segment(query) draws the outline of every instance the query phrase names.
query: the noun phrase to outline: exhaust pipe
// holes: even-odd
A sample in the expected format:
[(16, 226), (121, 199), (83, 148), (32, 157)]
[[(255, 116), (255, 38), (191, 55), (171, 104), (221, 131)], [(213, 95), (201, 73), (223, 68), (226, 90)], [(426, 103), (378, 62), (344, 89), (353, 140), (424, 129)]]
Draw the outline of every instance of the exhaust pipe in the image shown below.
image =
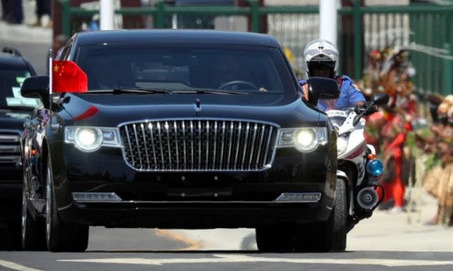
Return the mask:
[(369, 187), (364, 187), (366, 188), (361, 189), (357, 195), (357, 201), (360, 207), (361, 207), (366, 210), (371, 210), (376, 207), (379, 201), (379, 197), (377, 193), (373, 188)]

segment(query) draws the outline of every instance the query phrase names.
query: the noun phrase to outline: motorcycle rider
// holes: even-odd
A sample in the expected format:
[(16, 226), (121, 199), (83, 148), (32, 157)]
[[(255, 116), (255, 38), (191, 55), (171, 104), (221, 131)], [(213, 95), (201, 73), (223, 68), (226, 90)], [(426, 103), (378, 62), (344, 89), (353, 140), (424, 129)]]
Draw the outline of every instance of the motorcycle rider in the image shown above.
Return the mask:
[[(339, 55), (338, 50), (334, 44), (326, 40), (320, 39), (315, 39), (307, 44), (304, 50), (304, 59), (306, 63), (305, 67), (308, 77), (323, 77), (336, 79), (340, 89), (340, 95), (338, 99), (328, 100), (320, 100), (317, 105), (318, 109), (325, 111), (332, 109), (342, 110), (348, 108), (365, 105), (366, 99), (358, 88), (354, 84), (351, 78), (345, 75), (336, 75)], [(309, 100), (308, 91), (308, 80), (300, 80), (299, 83), (303, 91), (305, 100)]]
[[(337, 99), (323, 100), (320, 99), (317, 104), (318, 109), (325, 112), (331, 110), (339, 110), (346, 111), (351, 108), (356, 109), (350, 112), (363, 112), (362, 109), (367, 111), (366, 116), (378, 111), (377, 105), (373, 105), (373, 107), (369, 107), (363, 94), (354, 84), (351, 78), (345, 75), (336, 75), (338, 64), (338, 51), (335, 45), (328, 41), (320, 39), (315, 39), (307, 44), (304, 50), (304, 59), (306, 63), (305, 67), (308, 77), (322, 77), (336, 79), (341, 93)], [(354, 161), (353, 163), (344, 163), (339, 169), (346, 174), (351, 181), (351, 185), (358, 185), (358, 174), (355, 176), (347, 173), (352, 172), (349, 165), (360, 165), (356, 172), (365, 172), (365, 163), (359, 163), (368, 157), (356, 153), (356, 152), (347, 158), (345, 156), (340, 159)], [(362, 174), (360, 182), (361, 187), (356, 188), (354, 193), (358, 193), (362, 192), (365, 196), (359, 196), (359, 194), (354, 194), (354, 198), (368, 198), (367, 195), (372, 198), (374, 197), (378, 198), (378, 194), (374, 194), (372, 179)], [(368, 217), (372, 211), (375, 203), (372, 203), (362, 200), (362, 206), (357, 199), (357, 205), (362, 207), (354, 207), (354, 213), (357, 217), (352, 220), (355, 221)], [(299, 83), (303, 91), (304, 99), (309, 101), (308, 80), (301, 80)], [(352, 180), (353, 176), (357, 179)], [(362, 208), (367, 209), (364, 212)]]

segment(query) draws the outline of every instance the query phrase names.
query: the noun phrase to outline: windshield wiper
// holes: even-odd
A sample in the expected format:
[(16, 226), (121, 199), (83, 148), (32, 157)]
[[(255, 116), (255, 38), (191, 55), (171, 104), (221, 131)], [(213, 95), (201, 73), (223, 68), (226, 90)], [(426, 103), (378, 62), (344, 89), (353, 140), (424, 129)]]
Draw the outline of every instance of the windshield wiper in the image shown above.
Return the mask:
[(101, 94), (105, 93), (122, 94), (173, 94), (173, 91), (169, 90), (157, 89), (134, 88), (115, 88), (112, 90), (94, 90), (83, 93), (86, 94)]
[(175, 91), (175, 93), (180, 94), (209, 94), (228, 95), (246, 95), (249, 93), (247, 92), (242, 92), (225, 90), (213, 89), (191, 89), (189, 90), (185, 90)]

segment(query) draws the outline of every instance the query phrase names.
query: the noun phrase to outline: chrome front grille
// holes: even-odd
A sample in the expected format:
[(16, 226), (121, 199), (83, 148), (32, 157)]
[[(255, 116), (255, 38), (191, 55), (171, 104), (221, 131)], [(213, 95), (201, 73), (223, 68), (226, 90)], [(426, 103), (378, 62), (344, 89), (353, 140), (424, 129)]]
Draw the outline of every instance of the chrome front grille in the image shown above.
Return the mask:
[(20, 160), (21, 151), (20, 146), (20, 133), (16, 131), (4, 130), (0, 130), (0, 164), (12, 164), (16, 165)]
[(274, 155), (274, 149), (277, 131), (277, 126), (272, 124), (250, 121), (207, 119), (184, 119), (182, 120), (170, 120), (148, 121), (129, 123), (119, 127), (124, 146), (123, 153), (126, 163), (136, 170), (141, 171), (258, 171), (270, 166)]

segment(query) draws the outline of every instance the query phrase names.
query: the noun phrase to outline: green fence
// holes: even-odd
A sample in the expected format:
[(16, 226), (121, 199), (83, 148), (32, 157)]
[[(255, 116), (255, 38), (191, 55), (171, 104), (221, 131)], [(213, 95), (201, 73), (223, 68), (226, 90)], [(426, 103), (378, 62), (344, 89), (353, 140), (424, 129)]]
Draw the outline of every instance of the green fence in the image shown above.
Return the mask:
[[(417, 71), (414, 81), (418, 93), (423, 97), (430, 93), (453, 94), (453, 59), (452, 55), (453, 39), (453, 5), (442, 6), (428, 5), (388, 6), (360, 6), (360, 1), (355, 0), (352, 7), (344, 7), (339, 10), (338, 42), (341, 55), (341, 72), (349, 74), (356, 79), (360, 79), (365, 65), (367, 52), (372, 49), (381, 49), (386, 46), (408, 48), (414, 65)], [(259, 7), (257, 1), (249, 1), (250, 7), (222, 6), (170, 6), (161, 1), (154, 6), (146, 7), (123, 7), (115, 10), (116, 28), (218, 28), (228, 30), (264, 32), (276, 37), (283, 46), (292, 52), (294, 68), (303, 76), (303, 65), (302, 51), (306, 43), (319, 35), (319, 23), (318, 6), (275, 6)], [(95, 14), (99, 13), (98, 8), (70, 7), (70, 0), (57, 0), (62, 8), (62, 31), (66, 36), (82, 30), (81, 24), (89, 24)]]

